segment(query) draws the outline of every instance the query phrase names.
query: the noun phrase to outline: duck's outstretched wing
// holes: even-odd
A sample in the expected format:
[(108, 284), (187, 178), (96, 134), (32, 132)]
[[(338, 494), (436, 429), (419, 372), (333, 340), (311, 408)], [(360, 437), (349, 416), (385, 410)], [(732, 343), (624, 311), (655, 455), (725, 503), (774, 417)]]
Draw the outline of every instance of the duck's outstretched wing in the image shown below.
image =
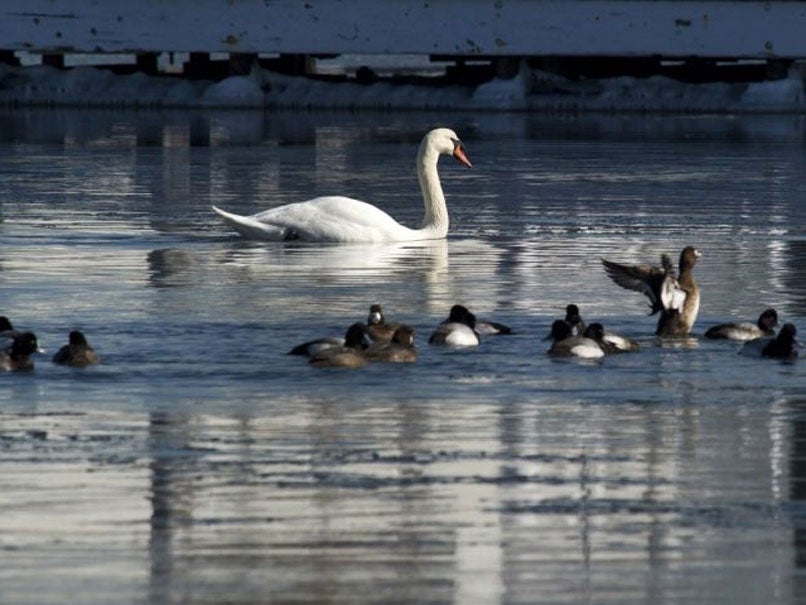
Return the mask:
[(671, 257), (667, 254), (661, 254), (661, 268), (664, 275), (670, 275), (674, 277), (676, 275), (675, 270)]
[(650, 316), (664, 309), (663, 294), (663, 285), (669, 276), (665, 268), (656, 267), (648, 264), (628, 265), (614, 262), (605, 259), (601, 259), (605, 272), (615, 283), (623, 288), (644, 294), (649, 300), (651, 308)]

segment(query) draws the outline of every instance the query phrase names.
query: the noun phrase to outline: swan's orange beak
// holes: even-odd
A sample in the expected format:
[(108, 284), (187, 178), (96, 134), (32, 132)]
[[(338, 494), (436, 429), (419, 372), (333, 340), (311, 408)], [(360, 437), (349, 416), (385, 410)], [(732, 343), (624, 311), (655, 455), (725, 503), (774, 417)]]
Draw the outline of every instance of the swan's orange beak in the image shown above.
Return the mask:
[(455, 144), (454, 149), (453, 156), (461, 163), (469, 168), (472, 168), (472, 164), (468, 159), (465, 154), (463, 146), (460, 144)]

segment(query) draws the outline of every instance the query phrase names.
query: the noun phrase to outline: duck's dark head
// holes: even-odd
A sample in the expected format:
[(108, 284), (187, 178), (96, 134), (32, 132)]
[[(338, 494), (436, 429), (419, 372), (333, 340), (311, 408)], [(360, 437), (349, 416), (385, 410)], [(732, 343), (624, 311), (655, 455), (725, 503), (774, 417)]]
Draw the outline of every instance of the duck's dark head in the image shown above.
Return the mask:
[(360, 322), (356, 322), (349, 327), (345, 335), (345, 346), (349, 348), (358, 349), (365, 349), (369, 347), (371, 343), (371, 339), (368, 332), (366, 324)]
[(11, 357), (15, 359), (33, 354), (38, 351), (39, 348), (37, 339), (34, 333), (30, 332), (26, 332), (19, 334), (14, 338), (11, 349)]
[(395, 331), (392, 338), (392, 341), (403, 346), (410, 347), (414, 346), (414, 330), (409, 326), (400, 326)]
[(782, 327), (779, 333), (777, 340), (788, 343), (796, 343), (797, 330), (793, 323), (785, 323)]
[(578, 314), (574, 314), (568, 319), (566, 321), (572, 329), (572, 332), (580, 333), (584, 329), (584, 325), (581, 318)]
[(697, 261), (702, 255), (698, 249), (692, 246), (686, 246), (681, 252), (679, 264), (679, 269), (681, 273), (685, 270), (693, 268)]
[(763, 330), (769, 331), (774, 329), (778, 322), (778, 315), (775, 309), (769, 308), (762, 312), (762, 313), (759, 317), (758, 323), (758, 327)]
[(604, 329), (601, 323), (596, 322), (589, 325), (586, 329), (584, 335), (586, 338), (590, 338), (597, 341), (602, 341), (604, 338)]
[(549, 338), (555, 342), (563, 340), (572, 336), (572, 330), (570, 324), (563, 320), (555, 320), (552, 324)]
[(451, 322), (462, 322), (464, 318), (470, 312), (464, 305), (456, 304), (451, 307), (449, 314), (448, 320)]
[(77, 346), (89, 346), (86, 339), (82, 332), (75, 330), (70, 332), (69, 337), (69, 344)]
[(787, 323), (783, 325), (776, 338), (767, 344), (762, 351), (762, 356), (786, 359), (792, 359), (798, 357), (798, 350), (799, 344), (796, 338), (797, 330), (793, 323)]
[(580, 312), (578, 306), (575, 304), (568, 304), (566, 307), (566, 314), (565, 321), (572, 323), (572, 318), (576, 317), (577, 321), (581, 320), (580, 319)]
[(384, 318), (382, 310), (381, 305), (377, 304), (373, 304), (370, 308), (368, 317), (367, 322), (370, 325), (379, 324), (384, 322)]
[(457, 304), (452, 307), (449, 314), (448, 322), (459, 323), (466, 325), (472, 329), (475, 329), (476, 322), (476, 318), (474, 314), (468, 310), (465, 306)]

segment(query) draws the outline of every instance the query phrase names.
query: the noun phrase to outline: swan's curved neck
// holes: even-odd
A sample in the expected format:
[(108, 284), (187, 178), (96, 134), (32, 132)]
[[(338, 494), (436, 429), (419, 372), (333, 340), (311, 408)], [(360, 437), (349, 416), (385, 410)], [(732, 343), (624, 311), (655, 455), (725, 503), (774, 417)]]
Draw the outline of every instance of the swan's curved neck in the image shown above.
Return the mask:
[(417, 155), (417, 173), (423, 197), (425, 213), (421, 228), (432, 233), (434, 237), (442, 238), (448, 234), (449, 220), (447, 208), (437, 169), (439, 153), (424, 140)]

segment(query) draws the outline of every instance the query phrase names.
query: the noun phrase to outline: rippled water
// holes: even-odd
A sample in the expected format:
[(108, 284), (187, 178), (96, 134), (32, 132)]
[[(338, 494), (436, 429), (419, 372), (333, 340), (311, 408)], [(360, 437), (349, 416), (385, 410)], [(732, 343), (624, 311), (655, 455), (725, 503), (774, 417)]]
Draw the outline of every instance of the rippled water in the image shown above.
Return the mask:
[[(0, 603), (203, 603), (328, 602), (586, 603), (797, 602), (806, 599), (803, 565), (806, 560), (806, 371), (802, 365), (740, 357), (735, 345), (697, 338), (713, 322), (754, 318), (768, 305), (806, 331), (806, 123), (802, 117), (441, 115), (93, 112), (0, 111), (0, 308), (19, 328), (34, 329), (50, 354), (78, 326), (102, 355), (103, 365), (82, 371), (54, 366), (42, 355), (33, 374), (0, 376)], [(443, 159), (440, 168), (453, 223), (448, 241), (404, 245), (352, 246), (247, 243), (230, 234), (208, 210), (213, 203), (242, 214), (331, 192), (370, 200), (411, 226), (422, 217), (412, 160), (420, 137), (436, 123), (453, 126), (466, 142), (473, 171)], [(598, 258), (650, 263), (689, 244), (704, 252), (695, 272), (704, 297), (694, 339), (659, 343), (643, 297), (617, 288), (603, 273)], [(375, 302), (416, 329), (421, 359), (412, 366), (373, 365), (357, 371), (322, 371), (284, 352), (312, 337), (339, 334)], [(640, 339), (643, 351), (594, 363), (557, 362), (545, 357), (547, 327), (573, 301), (587, 318)], [(426, 336), (456, 302), (514, 327), (515, 335), (485, 339), (476, 350), (446, 351), (427, 347)]]

